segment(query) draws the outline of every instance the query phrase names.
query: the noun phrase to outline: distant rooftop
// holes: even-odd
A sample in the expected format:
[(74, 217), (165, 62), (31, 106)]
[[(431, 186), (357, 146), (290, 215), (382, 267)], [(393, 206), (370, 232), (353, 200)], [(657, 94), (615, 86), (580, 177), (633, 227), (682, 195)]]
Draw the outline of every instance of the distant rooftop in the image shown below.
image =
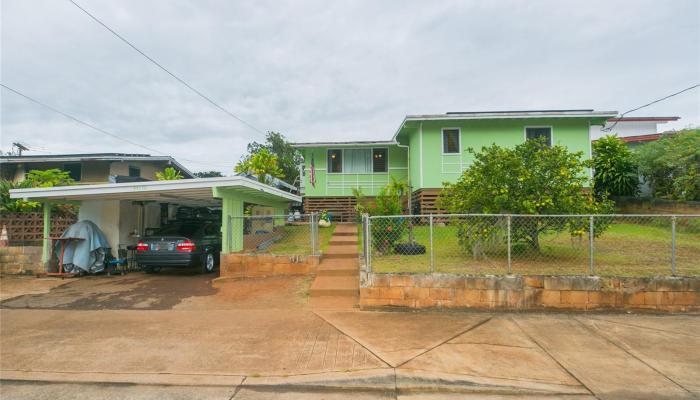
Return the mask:
[(166, 161), (190, 177), (194, 176), (190, 171), (170, 156), (153, 156), (149, 154), (141, 154), (137, 153), (133, 154), (125, 153), (72, 153), (70, 154), (30, 155), (6, 155), (0, 156), (0, 163), (29, 163), (52, 162), (75, 162), (87, 160), (94, 161)]

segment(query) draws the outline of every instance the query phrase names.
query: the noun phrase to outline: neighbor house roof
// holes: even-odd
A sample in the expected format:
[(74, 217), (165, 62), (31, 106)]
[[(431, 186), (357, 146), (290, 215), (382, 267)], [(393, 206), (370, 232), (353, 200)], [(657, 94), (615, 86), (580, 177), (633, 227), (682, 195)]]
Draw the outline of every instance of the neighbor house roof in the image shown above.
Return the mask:
[(654, 134), (648, 134), (631, 136), (619, 137), (619, 139), (626, 143), (631, 143), (646, 142), (655, 141), (659, 139), (663, 136), (669, 133), (656, 133)]
[(168, 156), (154, 156), (147, 154), (106, 153), (77, 153), (75, 154), (34, 155), (10, 156), (0, 156), (0, 163), (29, 163), (52, 162), (69, 162), (92, 161), (165, 161), (174, 166), (190, 178), (195, 177), (191, 172), (172, 157)]
[(607, 120), (610, 122), (659, 122), (663, 123), (667, 122), (676, 121), (681, 118), (677, 116), (669, 116), (667, 117), (634, 117), (612, 118)]

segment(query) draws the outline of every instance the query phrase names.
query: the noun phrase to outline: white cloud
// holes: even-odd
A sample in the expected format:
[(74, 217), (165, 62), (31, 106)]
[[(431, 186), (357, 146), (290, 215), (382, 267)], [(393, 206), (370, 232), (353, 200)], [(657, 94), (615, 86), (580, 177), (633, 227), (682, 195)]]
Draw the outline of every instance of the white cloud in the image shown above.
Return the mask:
[[(255, 2), (203, 1), (109, 1), (83, 0), (79, 3), (163, 64), (237, 115), (263, 130), (273, 129), (299, 141), (389, 138), (405, 114), (469, 110), (592, 107), (598, 109), (624, 111), (700, 81), (700, 37), (698, 1), (657, 2), (653, 1), (498, 1), (363, 1), (341, 2), (287, 0)], [(250, 140), (262, 140), (261, 135), (212, 107), (141, 57), (68, 2), (29, 0), (2, 0), (2, 82), (109, 131), (180, 158), (198, 160), (211, 166), (185, 162), (191, 169), (225, 169), (234, 164)], [(139, 148), (110, 138), (64, 119), (3, 90), (0, 147), (6, 150), (15, 139), (56, 152), (103, 151), (147, 152)], [(635, 115), (677, 115), (683, 118), (666, 129), (700, 124), (700, 95), (697, 90), (641, 111)]]

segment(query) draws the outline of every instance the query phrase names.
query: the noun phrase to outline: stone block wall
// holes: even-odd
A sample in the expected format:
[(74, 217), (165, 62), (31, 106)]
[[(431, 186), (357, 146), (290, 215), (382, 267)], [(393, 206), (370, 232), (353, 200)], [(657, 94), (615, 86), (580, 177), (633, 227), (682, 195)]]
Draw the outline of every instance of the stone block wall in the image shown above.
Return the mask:
[(361, 277), (360, 304), (361, 308), (404, 307), (417, 309), (430, 308), (465, 308), (527, 310), (556, 309), (583, 310), (622, 309), (651, 310), (670, 312), (700, 311), (700, 277), (609, 278), (590, 276), (486, 276), (482, 277), (446, 274), (385, 274), (363, 273)]
[(305, 275), (315, 273), (320, 260), (320, 256), (300, 256), (231, 253), (227, 254), (221, 254), (220, 267), (220, 278), (229, 278), (264, 277), (286, 275)]
[(42, 256), (42, 246), (11, 246), (9, 247), (0, 247), (0, 273), (5, 274), (31, 274), (45, 271), (41, 260)]

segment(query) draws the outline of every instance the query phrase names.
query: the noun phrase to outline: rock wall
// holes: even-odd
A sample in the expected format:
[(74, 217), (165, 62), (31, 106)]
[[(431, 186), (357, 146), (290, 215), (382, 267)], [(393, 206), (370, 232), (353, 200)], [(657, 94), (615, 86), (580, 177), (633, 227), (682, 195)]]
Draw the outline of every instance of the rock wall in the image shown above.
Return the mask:
[(320, 260), (320, 256), (294, 256), (254, 254), (229, 253), (231, 254), (221, 254), (220, 271), (220, 278), (264, 277), (286, 275), (305, 275), (315, 273)]
[(700, 277), (609, 278), (590, 276), (488, 276), (482, 277), (446, 274), (387, 274), (363, 273), (361, 277), (360, 304), (361, 308), (404, 307), (417, 309), (430, 308), (465, 308), (527, 310), (548, 309), (595, 310), (605, 309), (639, 309), (675, 312), (700, 311)]
[(42, 246), (11, 246), (9, 247), (0, 247), (0, 273), (5, 274), (32, 274), (45, 271), (41, 260), (42, 256)]

